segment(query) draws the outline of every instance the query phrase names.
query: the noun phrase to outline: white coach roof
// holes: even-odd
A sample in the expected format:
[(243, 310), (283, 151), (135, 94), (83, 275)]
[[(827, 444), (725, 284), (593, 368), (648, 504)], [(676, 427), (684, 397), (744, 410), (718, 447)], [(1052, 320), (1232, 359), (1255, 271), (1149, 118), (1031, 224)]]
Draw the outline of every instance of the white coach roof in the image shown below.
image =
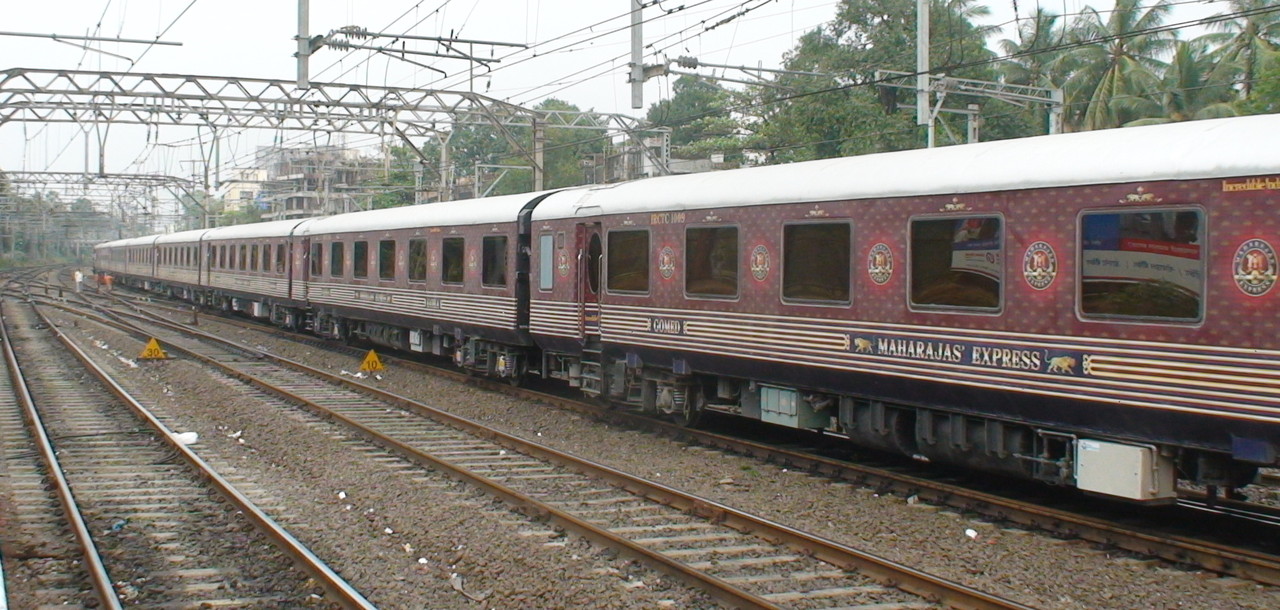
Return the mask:
[(155, 240), (156, 245), (180, 244), (187, 243), (193, 245), (198, 242), (201, 236), (211, 229), (196, 229), (159, 235)]
[(997, 191), (1091, 184), (1280, 174), (1280, 115), (1262, 115), (1144, 127), (1124, 128), (887, 153), (726, 171), (662, 177), (554, 194), (535, 208), (534, 220), (591, 215), (689, 210), (715, 207)]
[(209, 230), (203, 237), (204, 241), (214, 240), (237, 239), (281, 238), (300, 233), (299, 226), (304, 223), (314, 221), (308, 217), (307, 219), (294, 219), (236, 225), (221, 227)]
[(425, 204), (350, 213), (317, 219), (303, 230), (307, 235), (361, 232), (373, 232), (418, 227), (451, 226), (515, 222), (521, 209), (542, 192)]
[(144, 245), (149, 245), (153, 243), (157, 237), (156, 235), (143, 236), (121, 239), (103, 243), (96, 245), (94, 249), (101, 248), (115, 248)]

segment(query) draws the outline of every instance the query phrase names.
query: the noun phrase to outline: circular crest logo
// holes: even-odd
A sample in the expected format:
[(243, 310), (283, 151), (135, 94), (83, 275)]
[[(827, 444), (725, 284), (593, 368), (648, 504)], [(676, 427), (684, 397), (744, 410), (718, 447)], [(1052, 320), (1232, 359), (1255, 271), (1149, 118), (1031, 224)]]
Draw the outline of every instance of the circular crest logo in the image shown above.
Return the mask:
[(1251, 296), (1260, 296), (1268, 292), (1276, 283), (1277, 275), (1277, 257), (1274, 249), (1267, 241), (1260, 239), (1250, 239), (1242, 244), (1237, 250), (1233, 261), (1235, 283), (1244, 293)]
[(871, 248), (868, 258), (868, 270), (871, 280), (878, 285), (882, 285), (886, 283), (891, 279), (893, 272), (893, 258), (891, 249), (885, 243), (877, 243)]
[(666, 246), (661, 251), (659, 257), (659, 271), (664, 279), (670, 279), (674, 274), (676, 263), (675, 261), (676, 257), (674, 251), (670, 246)]
[(1058, 265), (1055, 253), (1051, 245), (1041, 240), (1030, 245), (1024, 254), (1023, 267), (1024, 278), (1029, 285), (1038, 290), (1043, 290), (1049, 287), (1055, 279), (1058, 272)]
[(769, 273), (771, 265), (771, 258), (768, 248), (764, 245), (758, 245), (752, 250), (750, 261), (750, 266), (753, 277), (758, 281), (762, 281), (766, 279)]
[(561, 277), (567, 277), (570, 270), (569, 255), (567, 250), (563, 248), (559, 250), (557, 257), (557, 268), (558, 272)]

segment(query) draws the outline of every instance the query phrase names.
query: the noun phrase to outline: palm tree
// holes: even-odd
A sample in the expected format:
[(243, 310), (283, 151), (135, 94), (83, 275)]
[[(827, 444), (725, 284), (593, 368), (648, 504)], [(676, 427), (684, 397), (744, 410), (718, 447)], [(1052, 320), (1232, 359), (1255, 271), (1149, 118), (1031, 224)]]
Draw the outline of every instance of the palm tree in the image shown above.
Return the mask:
[(1230, 11), (1221, 15), (1240, 15), (1233, 19), (1215, 22), (1210, 26), (1222, 31), (1213, 35), (1212, 40), (1221, 45), (1216, 53), (1220, 71), (1235, 71), (1234, 77), (1240, 85), (1243, 96), (1247, 98), (1252, 91), (1254, 82), (1262, 68), (1263, 58), (1280, 49), (1280, 11), (1266, 10), (1273, 7), (1272, 0), (1229, 0)]
[(1171, 9), (1170, 0), (1160, 0), (1148, 8), (1141, 7), (1140, 0), (1117, 0), (1114, 9), (1105, 21), (1095, 9), (1087, 8), (1072, 29), (1071, 38), (1079, 47), (1063, 55), (1058, 61), (1071, 68), (1071, 73), (1063, 83), (1069, 110), (1066, 117), (1074, 127), (1086, 130), (1116, 127), (1143, 116), (1132, 111), (1159, 86), (1159, 73), (1165, 65), (1158, 58), (1170, 49), (1175, 39), (1173, 32), (1153, 30), (1163, 24)]
[(1125, 123), (1126, 126), (1166, 123), (1190, 120), (1234, 116), (1238, 114), (1232, 104), (1236, 94), (1229, 79), (1224, 77), (1224, 73), (1215, 69), (1213, 38), (1207, 35), (1190, 41), (1177, 41), (1170, 61), (1161, 80), (1159, 101), (1140, 98), (1134, 111), (1146, 113), (1149, 117)]
[(1062, 53), (1059, 49), (1065, 38), (1065, 33), (1058, 23), (1059, 16), (1038, 6), (1032, 18), (1020, 20), (1017, 30), (1017, 40), (1003, 39), (998, 44), (1001, 54), (1011, 59), (1001, 62), (998, 68), (1003, 81), (1013, 84), (1046, 87), (1054, 87), (1061, 83), (1061, 78), (1055, 78), (1053, 67)]

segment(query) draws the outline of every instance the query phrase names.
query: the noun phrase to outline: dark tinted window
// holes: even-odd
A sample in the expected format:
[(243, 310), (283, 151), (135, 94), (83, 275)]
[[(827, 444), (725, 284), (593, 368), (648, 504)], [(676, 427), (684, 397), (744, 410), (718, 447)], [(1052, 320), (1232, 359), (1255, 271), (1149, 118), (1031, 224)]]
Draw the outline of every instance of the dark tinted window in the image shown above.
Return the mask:
[(607, 288), (612, 291), (645, 292), (649, 287), (649, 233), (643, 230), (611, 231), (607, 237)]
[(319, 243), (315, 243), (311, 245), (310, 260), (309, 269), (310, 267), (310, 275), (314, 277), (320, 275), (322, 270), (322, 252), (323, 245)]
[(489, 286), (505, 286), (507, 273), (507, 236), (485, 236), (483, 242), (482, 284)]
[(462, 283), (464, 278), (464, 239), (460, 237), (450, 237), (442, 240), (442, 273), (441, 278), (443, 283)]
[(353, 276), (356, 278), (366, 278), (368, 275), (368, 261), (369, 257), (367, 241), (356, 241), (353, 245)]
[(378, 274), (380, 279), (387, 280), (395, 279), (396, 242), (393, 240), (383, 240), (379, 242), (378, 259)]
[(728, 297), (736, 296), (738, 289), (738, 229), (734, 227), (716, 227), (714, 228), (690, 228), (686, 230), (685, 251), (685, 290), (688, 295)]
[(341, 242), (334, 242), (330, 244), (330, 277), (342, 277), (344, 273), (345, 258), (345, 254), (344, 250), (345, 244)]
[(425, 280), (427, 276), (427, 239), (411, 239), (409, 245), (408, 276), (410, 280)]
[(285, 244), (277, 244), (276, 248), (275, 269), (276, 273), (284, 273), (286, 269), (286, 263), (287, 249)]
[(1086, 316), (1147, 318), (1192, 321), (1201, 319), (1205, 266), (1203, 251), (1203, 224), (1200, 210), (1088, 213), (1081, 217), (1080, 310)]
[(1001, 218), (988, 216), (940, 219), (917, 220), (911, 221), (911, 301), (913, 305), (995, 310), (1000, 307), (1003, 260), (1002, 225)]
[(829, 303), (849, 303), (850, 297), (851, 226), (846, 222), (836, 223), (814, 223), (786, 225), (784, 229), (782, 288), (783, 298), (790, 301)]

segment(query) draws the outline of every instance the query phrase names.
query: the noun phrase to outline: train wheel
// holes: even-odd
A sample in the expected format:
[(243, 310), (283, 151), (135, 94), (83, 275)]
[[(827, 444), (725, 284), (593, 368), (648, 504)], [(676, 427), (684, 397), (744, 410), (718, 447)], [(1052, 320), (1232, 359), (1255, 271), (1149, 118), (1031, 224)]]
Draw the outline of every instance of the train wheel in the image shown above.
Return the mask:
[(685, 427), (692, 428), (697, 427), (699, 421), (703, 413), (706, 401), (702, 393), (701, 388), (695, 387), (687, 397), (681, 409), (673, 413), (673, 418), (676, 424)]

